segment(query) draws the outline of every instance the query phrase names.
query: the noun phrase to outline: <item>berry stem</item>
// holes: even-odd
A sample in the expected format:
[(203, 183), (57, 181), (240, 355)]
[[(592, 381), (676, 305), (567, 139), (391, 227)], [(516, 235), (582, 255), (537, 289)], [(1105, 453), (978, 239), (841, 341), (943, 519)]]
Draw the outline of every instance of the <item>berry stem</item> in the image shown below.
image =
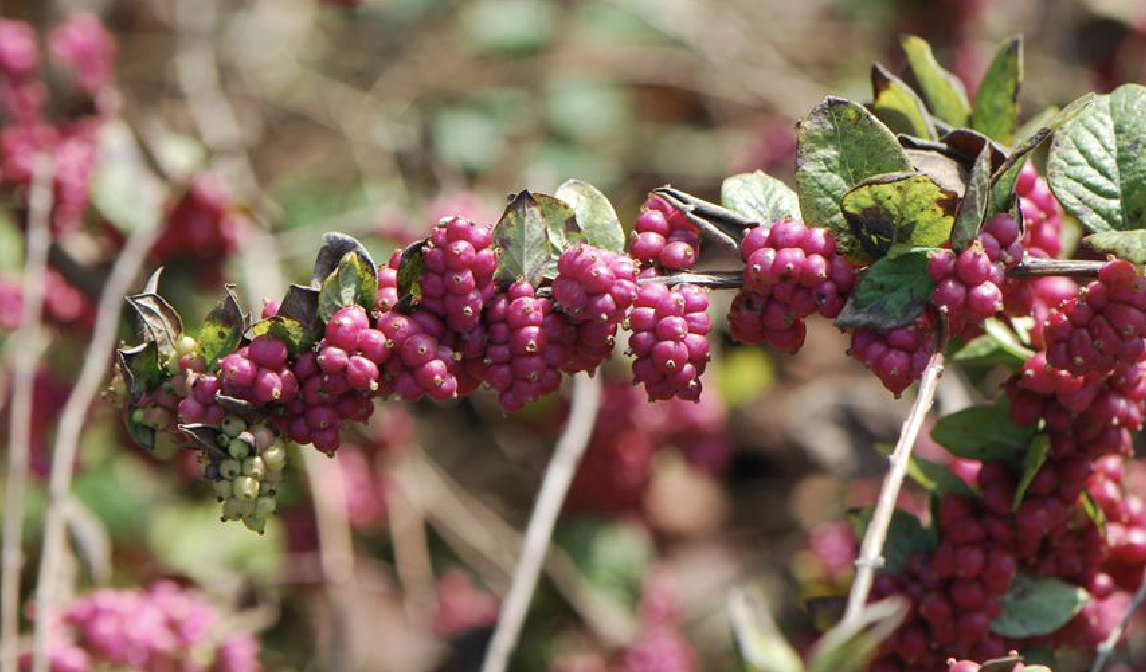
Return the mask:
[(1126, 612), (1118, 624), (1106, 639), (1097, 647), (1096, 658), (1091, 668), (1091, 672), (1101, 672), (1105, 666), (1129, 624), (1133, 616), (1146, 600), (1146, 572), (1145, 572)]
[(501, 607), (497, 623), (480, 672), (504, 672), (511, 653), (520, 634), (528, 606), (531, 600), (557, 518), (576, 469), (587, 446), (594, 426), (601, 395), (600, 378), (579, 374), (574, 377), (570, 414), (564, 432), (558, 440), (543, 481), (525, 533), (521, 555), (513, 574), (509, 591)]
[(716, 289), (737, 289), (743, 286), (743, 271), (712, 271), (705, 273), (681, 273), (666, 275), (660, 275), (638, 279), (638, 284), (651, 283), (658, 283), (670, 285), (687, 284)]
[(354, 549), (349, 524), (346, 519), (346, 494), (342, 468), (337, 461), (320, 454), (317, 450), (303, 450), (304, 465), (313, 501), (319, 542), (318, 549), (323, 581), (334, 608), (332, 612), (335, 640), (329, 648), (331, 669), (356, 669), (355, 658), (359, 650), (354, 635), (360, 630), (354, 627), (354, 623), (345, 621), (353, 612), (354, 592)]
[[(36, 593), (38, 613), (52, 613), (56, 605), (56, 590), (63, 572), (60, 566), (64, 542), (64, 506), (69, 496), (79, 437), (92, 402), (99, 390), (108, 368), (110, 354), (114, 349), (123, 298), (129, 291), (160, 231), (158, 227), (142, 227), (132, 232), (112, 269), (99, 301), (89, 347), (84, 357), (81, 371), (61, 413), (52, 456), (43, 538), (43, 544)], [(51, 618), (38, 618), (35, 625), (34, 672), (47, 672)]]
[(48, 222), (52, 208), (54, 165), (49, 155), (36, 156), (33, 180), (29, 196), (26, 261), (22, 299), (20, 326), (13, 337), (13, 392), (11, 418), (11, 442), (9, 448), (2, 551), (0, 585), (0, 670), (13, 672), (17, 669), (20, 572), (23, 562), (21, 544), (25, 511), (25, 491), (28, 474), (34, 383), (41, 347), (41, 325), (48, 251), (51, 237)]
[(942, 336), (940, 342), (923, 373), (916, 399), (903, 425), (900, 436), (890, 459), (890, 469), (883, 483), (877, 504), (861, 545), (859, 556), (856, 561), (856, 575), (849, 594), (847, 607), (843, 621), (852, 622), (861, 617), (869, 595), (875, 573), (883, 563), (882, 550), (901, 487), (910, 462), (911, 453), (925, 418), (932, 405), (944, 367)]
[(1011, 277), (1028, 277), (1053, 275), (1058, 276), (1075, 276), (1090, 277), (1097, 276), (1098, 272), (1108, 262), (1093, 260), (1058, 259), (1046, 259), (1026, 256), (1021, 264), (1007, 270), (1007, 275)]

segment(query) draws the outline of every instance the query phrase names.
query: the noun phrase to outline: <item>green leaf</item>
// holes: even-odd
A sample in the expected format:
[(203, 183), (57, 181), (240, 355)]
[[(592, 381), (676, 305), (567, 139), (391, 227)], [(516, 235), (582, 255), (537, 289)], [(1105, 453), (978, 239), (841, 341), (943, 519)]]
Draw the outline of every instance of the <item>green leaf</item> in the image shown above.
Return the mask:
[[(908, 475), (920, 486), (926, 490), (941, 495), (949, 494), (974, 495), (974, 490), (945, 466), (941, 464), (912, 454), (908, 464)], [(888, 457), (893, 453), (894, 445), (878, 443), (874, 445), (878, 452)]]
[(328, 322), (333, 315), (343, 308), (357, 304), (368, 310), (373, 310), (375, 297), (377, 292), (377, 277), (356, 252), (350, 251), (343, 256), (336, 270), (323, 281), (319, 296), (319, 314), (323, 323)]
[(972, 127), (1006, 146), (1012, 142), (1019, 118), (1018, 98), (1023, 68), (1023, 52), (1021, 35), (1009, 39), (1000, 47), (983, 78), (972, 104)]
[[(584, 242), (592, 246), (620, 253), (625, 249), (625, 232), (611, 203), (596, 187), (579, 180), (568, 180), (557, 189), (555, 197), (569, 206), (575, 214), (576, 226)], [(561, 250), (554, 250), (559, 254)]]
[[(917, 517), (897, 508), (892, 515), (882, 553), (884, 560), (883, 571), (898, 573), (905, 568), (909, 559), (914, 555), (934, 550), (936, 543), (932, 533), (925, 528)], [(857, 538), (862, 539), (871, 520), (873, 507), (867, 506), (856, 512), (851, 512), (850, 519)]]
[(321, 287), (322, 283), (337, 269), (347, 253), (352, 251), (358, 254), (360, 261), (376, 279), (377, 275), (376, 266), (367, 250), (356, 238), (339, 232), (328, 232), (323, 234), (321, 247), (316, 255), (311, 282), (313, 287)]
[(892, 598), (865, 605), (856, 618), (844, 620), (823, 635), (810, 653), (807, 668), (809, 672), (859, 672), (866, 669), (876, 654), (882, 642), (893, 634), (907, 614), (908, 604), (901, 598)]
[(1090, 233), (1115, 230), (1130, 230), (1146, 228), (1146, 87), (1128, 83), (1108, 95), (1100, 96), (1074, 119), (1064, 125), (1055, 135), (1048, 158), (1048, 178), (1051, 187), (1066, 212), (1079, 220)]
[(1087, 516), (1093, 523), (1103, 537), (1106, 535), (1106, 519), (1104, 511), (1098, 506), (1090, 493), (1084, 490), (1080, 497), (1080, 503), (1083, 510)]
[(888, 330), (911, 324), (923, 311), (936, 285), (927, 274), (927, 251), (913, 251), (893, 257), (886, 257), (878, 261), (865, 271), (856, 289), (834, 323), (841, 328), (868, 328), (880, 330)]
[(1051, 115), (1046, 122), (1028, 131), (1025, 135), (1020, 131), (1020, 140), (1003, 163), (995, 172), (991, 180), (991, 202), (987, 212), (988, 216), (1009, 210), (1014, 200), (1014, 189), (1023, 165), (1027, 159), (1028, 155), (1065, 124), (1075, 118), (1098, 98), (1094, 93), (1088, 93), (1074, 101), (1061, 111)]
[(893, 133), (861, 105), (842, 98), (826, 97), (797, 127), (797, 157), (796, 182), (800, 209), (806, 224), (811, 227), (828, 227), (836, 237), (841, 249), (848, 254), (855, 245), (839, 205), (845, 194), (853, 187), (869, 177), (881, 174), (910, 171), (912, 166)]
[(397, 292), (400, 303), (408, 298), (412, 300), (420, 299), (422, 295), (420, 281), (425, 268), (423, 253), (427, 243), (425, 239), (413, 243), (403, 249), (399, 257), (397, 276)]
[(869, 178), (847, 192), (839, 205), (850, 228), (851, 234), (859, 247), (850, 257), (857, 261), (872, 261), (884, 257), (894, 245), (904, 245), (915, 247), (938, 247), (948, 242), (951, 232), (958, 199), (954, 192), (944, 189), (926, 175), (915, 173), (896, 173)]
[(746, 672), (803, 672), (804, 668), (801, 658), (778, 630), (759, 590), (752, 588), (736, 588), (729, 597), (728, 611), (742, 668)]
[(300, 350), (308, 348), (320, 337), (323, 325), (320, 320), (318, 307), (320, 291), (314, 288), (300, 285), (292, 284), (289, 288), (280, 305), (277, 316), (289, 319), (298, 323), (303, 330), (303, 339), (299, 345)]
[(958, 350), (953, 357), (954, 361), (966, 364), (983, 366), (992, 365), (1002, 365), (1017, 371), (1028, 358), (1035, 353), (1024, 346), (1015, 332), (998, 318), (990, 318), (983, 323), (985, 333), (971, 340)]
[(951, 237), (951, 245), (956, 252), (960, 252), (968, 247), (974, 240), (985, 219), (990, 196), (991, 161), (990, 150), (984, 146), (973, 166), (963, 199), (960, 201)]
[(954, 456), (969, 459), (990, 460), (1011, 459), (1026, 450), (1035, 433), (1034, 427), (1022, 427), (1012, 423), (1006, 410), (995, 406), (973, 406), (942, 417), (936, 423), (931, 432), (931, 438)]
[(925, 40), (915, 36), (905, 36), (901, 43), (907, 57), (909, 65), (922, 93), (934, 115), (952, 126), (961, 127), (967, 124), (970, 114), (970, 103), (965, 89), (961, 81), (953, 74), (942, 67), (935, 58), (929, 45)]
[(156, 388), (166, 377), (166, 371), (160, 360), (159, 348), (155, 341), (151, 340), (137, 346), (117, 349), (117, 357), (132, 404), (144, 394)]
[(473, 3), (466, 3), (459, 15), (460, 23), (465, 32), (465, 36), (478, 48), (484, 50), (517, 54), (532, 52), (548, 43), (559, 25), (559, 19), (556, 8), (543, 0), (481, 0)]
[(873, 92), (873, 101), (870, 106), (872, 112), (894, 132), (932, 140), (937, 139), (938, 135), (926, 107), (913, 90), (879, 64), (872, 64), (871, 77)]
[(1048, 634), (1057, 630), (1073, 618), (1082, 608), (1090, 596), (1083, 588), (1066, 583), (1058, 579), (1046, 577), (1033, 577), (1019, 573), (1013, 580), (1002, 601), (1002, 611), (991, 625), (991, 631), (996, 634), (1017, 639)]
[(1022, 502), (1027, 490), (1048, 458), (1050, 447), (1050, 439), (1045, 435), (1038, 435), (1031, 441), (1023, 458), (1021, 480), (1016, 490), (1013, 502), (1013, 509), (1017, 511)]
[(259, 336), (268, 335), (286, 344), (291, 354), (296, 354), (304, 350), (315, 341), (309, 339), (306, 329), (297, 320), (281, 315), (277, 315), (254, 323), (246, 332), (246, 337), (251, 340)]
[(721, 189), (721, 201), (723, 206), (737, 213), (766, 225), (777, 220), (788, 218), (795, 219), (800, 218), (800, 204), (796, 193), (780, 180), (772, 177), (761, 171), (732, 175), (723, 181)]
[(526, 189), (513, 197), (494, 230), (494, 248), (500, 251), (498, 267), (495, 278), (504, 284), (512, 283), (520, 278), (537, 286), (549, 268), (553, 255), (549, 225), (541, 204), (537, 198)]
[(1126, 231), (1105, 231), (1088, 235), (1082, 240), (1085, 244), (1096, 252), (1113, 254), (1117, 257), (1138, 264), (1146, 263), (1146, 230), (1141, 229)]
[(246, 327), (246, 319), (234, 291), (234, 285), (226, 285), (226, 295), (207, 315), (201, 328), (196, 337), (198, 354), (202, 356), (210, 369), (218, 360), (234, 351), (238, 346)]

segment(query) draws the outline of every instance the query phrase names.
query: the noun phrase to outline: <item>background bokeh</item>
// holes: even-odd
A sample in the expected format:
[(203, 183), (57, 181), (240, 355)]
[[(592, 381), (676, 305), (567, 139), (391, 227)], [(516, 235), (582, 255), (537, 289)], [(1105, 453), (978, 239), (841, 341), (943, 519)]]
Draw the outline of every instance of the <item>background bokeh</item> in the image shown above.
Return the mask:
[[(168, 218), (183, 232), (157, 244), (146, 270), (165, 265), (161, 289), (192, 326), (217, 299), (226, 280), (254, 307), (308, 274), (323, 231), (353, 233), (380, 259), (451, 213), (493, 223), (510, 192), (526, 188), (547, 193), (572, 176), (599, 186), (630, 224), (649, 189), (668, 183), (714, 201), (728, 174), (757, 169), (791, 180), (795, 122), (828, 93), (866, 100), (873, 60), (902, 74), (901, 34), (921, 34), (972, 91), (1000, 39), (1024, 33), (1026, 74), (1021, 97), (1025, 117), (1126, 81), (1142, 81), (1146, 62), (1146, 4), (1132, 0), (362, 0), (28, 0), (1, 0), (0, 16), (27, 21), (43, 35), (82, 11), (97, 14), (115, 41), (114, 79), (101, 88), (93, 118), (133, 131), (174, 177)], [(266, 670), (476, 670), (545, 464), (567, 408), (559, 395), (507, 417), (481, 394), (455, 403), (384, 404), (368, 428), (308, 479), (296, 454), (277, 516), (264, 537), (218, 520), (218, 509), (194, 462), (181, 454), (148, 454), (130, 444), (110, 403), (96, 402), (82, 436), (69, 529), (75, 557), (60, 580), (79, 595), (97, 586), (144, 587), (163, 577), (199, 588), (240, 627), (258, 632)], [(810, 325), (806, 347), (796, 356), (732, 344), (720, 322), (704, 403), (644, 403), (621, 358), (603, 371), (605, 401), (514, 663), (515, 669), (656, 672), (735, 669), (724, 603), (729, 588), (749, 581), (763, 586), (781, 625), (798, 643), (812, 642), (818, 623), (830, 622), (849, 580), (852, 544), (846, 509), (873, 500), (882, 466), (874, 444), (893, 441), (906, 409), (847, 357), (845, 339), (827, 324)], [(129, 157), (97, 160), (90, 195), (81, 184), (82, 219), (53, 240), (44, 365), (37, 376), (23, 595), (31, 595), (39, 549), (43, 491), (56, 419), (87, 343), (94, 301), (126, 232), (103, 217), (143, 196)], [(18, 323), (22, 250), (18, 185), (0, 194), (0, 403), (7, 432), (7, 379), (16, 353), (5, 338)], [(947, 411), (976, 400), (974, 389), (954, 374), (944, 379), (938, 404)], [(53, 88), (53, 115), (84, 118), (92, 101), (69, 97)], [(714, 296), (713, 318), (726, 314), (727, 297)], [(908, 491), (902, 504), (925, 509), (924, 499)]]

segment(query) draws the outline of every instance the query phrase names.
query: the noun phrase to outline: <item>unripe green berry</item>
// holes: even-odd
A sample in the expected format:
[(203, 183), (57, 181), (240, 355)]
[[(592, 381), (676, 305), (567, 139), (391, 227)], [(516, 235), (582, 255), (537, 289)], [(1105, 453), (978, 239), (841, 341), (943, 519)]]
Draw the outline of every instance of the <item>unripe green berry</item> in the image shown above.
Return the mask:
[(264, 478), (267, 470), (262, 458), (257, 456), (249, 457), (243, 461), (243, 471), (244, 475), (249, 476), (257, 480)]
[(249, 514), (254, 506), (252, 502), (233, 497), (224, 502), (222, 510), (222, 516), (224, 520), (238, 520)]
[(262, 452), (262, 458), (266, 466), (269, 471), (281, 471), (285, 465), (286, 461), (286, 450), (279, 444), (274, 444)]
[(236, 437), (247, 429), (246, 422), (240, 417), (232, 415), (224, 416), (221, 428), (224, 433), (231, 437)]
[(137, 408), (132, 411), (131, 417), (132, 421), (136, 424), (145, 424), (146, 415), (143, 408)]
[(244, 524), (247, 528), (260, 534), (264, 534), (266, 524), (267, 520), (265, 516), (249, 515), (243, 518)]
[(220, 474), (225, 481), (230, 481), (242, 474), (242, 465), (238, 460), (232, 459), (223, 459), (220, 464)]
[(252, 446), (241, 438), (234, 438), (229, 441), (227, 450), (231, 457), (237, 460), (242, 460), (248, 457), (252, 451)]
[(276, 510), (277, 505), (276, 498), (269, 496), (259, 496), (255, 502), (254, 509), (254, 516), (267, 517)]
[(283, 481), (284, 473), (282, 469), (268, 469), (266, 475), (262, 478), (263, 485), (267, 487), (272, 487)]
[(228, 480), (221, 479), (219, 480), (213, 481), (212, 485), (215, 496), (221, 502), (229, 498), (233, 490), (231, 482)]
[(259, 485), (257, 481), (249, 476), (237, 476), (233, 481), (233, 490), (235, 497), (250, 502), (254, 500), (258, 495), (259, 491)]

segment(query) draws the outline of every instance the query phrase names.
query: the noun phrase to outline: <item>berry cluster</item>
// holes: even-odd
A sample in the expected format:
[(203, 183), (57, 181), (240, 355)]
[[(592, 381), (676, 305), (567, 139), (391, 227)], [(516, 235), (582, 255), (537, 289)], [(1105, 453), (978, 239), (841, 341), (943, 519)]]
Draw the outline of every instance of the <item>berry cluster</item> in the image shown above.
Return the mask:
[(1003, 310), (1003, 288), (1006, 268), (1016, 265), (1022, 260), (1022, 248), (1018, 223), (1010, 215), (999, 214), (987, 221), (971, 246), (959, 253), (946, 249), (937, 251), (929, 257), (927, 271), (929, 276), (936, 284), (931, 302), (946, 316), (949, 329), (953, 335), (968, 337), (977, 335), (981, 322)]
[(612, 353), (617, 328), (637, 297), (636, 270), (633, 260), (625, 255), (585, 245), (577, 245), (566, 250), (558, 260), (558, 275), (553, 284), (553, 297), (575, 332), (570, 342), (572, 349), (569, 359), (563, 368), (567, 371), (593, 371)]
[(224, 418), (218, 440), (220, 450), (224, 455), (211, 460), (206, 466), (203, 476), (212, 483), (217, 500), (222, 503), (222, 520), (241, 520), (251, 530), (263, 533), (268, 517), (276, 509), (276, 492), (282, 480), (287, 458), (286, 447), (273, 428), (265, 424), (249, 425), (238, 416), (230, 415)]
[(545, 325), (547, 316), (551, 315), (552, 305), (550, 299), (538, 298), (532, 284), (519, 280), (510, 287), (508, 293), (495, 295), (487, 314), (488, 345), (485, 350), (485, 360), (488, 366), (486, 382), (497, 393), (502, 408), (508, 412), (520, 410), (525, 405), (557, 389), (561, 380), (560, 366), (564, 359), (555, 341), (553, 351), (549, 346), (550, 335)]
[(642, 207), (642, 211), (634, 224), (630, 252), (633, 258), (650, 266), (656, 266), (668, 271), (678, 271), (693, 268), (700, 251), (700, 238), (698, 229), (685, 215), (660, 196), (650, 195)]
[(735, 339), (747, 343), (766, 341), (776, 347), (794, 352), (802, 346), (807, 331), (803, 319), (817, 312), (828, 319), (838, 316), (856, 283), (855, 271), (843, 256), (838, 255), (835, 240), (826, 229), (808, 228), (801, 221), (787, 219), (749, 230), (741, 244), (740, 251), (745, 263), (743, 274), (744, 287), (734, 300), (730, 315), (730, 326)]
[[(85, 294), (68, 283), (64, 278), (54, 271), (47, 269), (44, 277), (43, 318), (46, 322), (65, 328), (89, 329), (94, 322), (95, 308), (93, 301)], [(19, 328), (22, 317), (23, 303), (23, 284), (20, 279), (13, 277), (0, 279), (0, 333), (14, 331)]]
[(1090, 379), (1109, 375), (1118, 363), (1135, 363), (1146, 355), (1146, 281), (1129, 261), (1111, 260), (1101, 270), (1097, 280), (1088, 284), (1078, 296), (1051, 310), (1045, 323), (1046, 357), (1049, 365)]
[[(177, 669), (210, 672), (256, 672), (260, 669), (258, 640), (250, 633), (233, 631), (219, 639), (216, 630), (225, 617), (200, 595), (168, 581), (155, 583), (145, 591), (101, 589), (79, 598), (60, 614), (48, 614), (50, 625), (49, 668), (54, 672), (84, 672), (101, 669), (131, 669), (143, 672), (166, 672)], [(33, 655), (29, 652), (21, 656), (21, 669), (30, 669)]]
[(719, 473), (727, 465), (731, 452), (731, 439), (725, 427), (726, 416), (721, 404), (709, 395), (702, 396), (697, 403), (679, 399), (648, 403), (633, 386), (605, 381), (602, 401), (588, 446), (572, 482), (566, 500), (567, 509), (576, 511), (617, 516), (639, 515), (643, 510), (646, 493), (652, 478), (653, 458), (658, 451), (677, 447), (692, 465), (712, 473)]
[(926, 311), (910, 325), (885, 332), (866, 329), (857, 329), (853, 332), (849, 354), (869, 368), (890, 392), (896, 395), (900, 394), (914, 381), (920, 378), (935, 350), (935, 320), (930, 312)]
[(162, 230), (151, 250), (152, 257), (161, 262), (177, 258), (193, 258), (197, 263), (197, 270), (210, 272), (212, 281), (219, 274), (221, 262), (238, 247), (246, 221), (233, 206), (233, 200), (228, 188), (220, 178), (210, 173), (200, 173), (191, 178), (186, 189), (170, 208), (164, 220)]
[(641, 285), (628, 319), (630, 329), (629, 350), (634, 357), (633, 368), (634, 381), (643, 384), (650, 401), (669, 399), (675, 397), (694, 401), (699, 399), (702, 388), (700, 378), (708, 364), (710, 347), (706, 336), (711, 326), (708, 312), (708, 298), (706, 290), (694, 285), (684, 284), (672, 289), (663, 284), (652, 282)]
[(1028, 162), (1022, 168), (1015, 187), (1015, 191), (1023, 219), (1022, 247), (1032, 256), (1048, 258), (1057, 258), (1062, 251), (1061, 233), (1063, 228), (1062, 209), (1050, 189), (1046, 179), (1038, 175), (1032, 163)]
[(469, 332), (481, 324), (483, 305), (492, 298), (495, 290), (493, 276), (497, 263), (497, 253), (491, 248), (492, 232), (490, 228), (459, 217), (444, 218), (431, 233), (422, 256), (425, 266), (421, 279), (422, 298), (420, 306), (442, 318), (449, 330), (462, 334)]

